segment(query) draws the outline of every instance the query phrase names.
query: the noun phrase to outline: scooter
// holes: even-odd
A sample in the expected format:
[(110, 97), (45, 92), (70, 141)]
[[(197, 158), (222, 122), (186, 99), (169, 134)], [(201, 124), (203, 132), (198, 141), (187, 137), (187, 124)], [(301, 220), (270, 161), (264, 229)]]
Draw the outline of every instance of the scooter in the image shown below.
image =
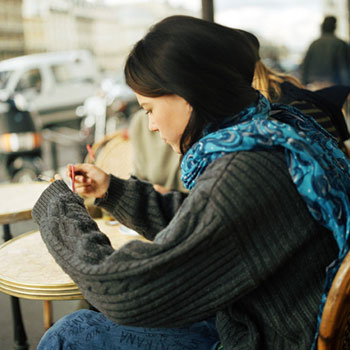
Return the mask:
[(42, 142), (41, 133), (37, 131), (36, 126), (31, 115), (26, 109), (25, 101), (20, 94), (4, 102), (0, 102), (0, 156), (1, 164), (6, 167), (3, 169), (11, 182), (28, 182), (36, 179), (41, 172), (42, 166)]
[(101, 84), (100, 90), (97, 94), (86, 99), (83, 104), (76, 109), (76, 116), (82, 119), (80, 130), (87, 143), (92, 143), (100, 141), (104, 138), (105, 135), (113, 134), (118, 129), (126, 127), (130, 121), (130, 116), (138, 110), (140, 109), (135, 94), (125, 83), (122, 77), (119, 76), (115, 79), (104, 79)]

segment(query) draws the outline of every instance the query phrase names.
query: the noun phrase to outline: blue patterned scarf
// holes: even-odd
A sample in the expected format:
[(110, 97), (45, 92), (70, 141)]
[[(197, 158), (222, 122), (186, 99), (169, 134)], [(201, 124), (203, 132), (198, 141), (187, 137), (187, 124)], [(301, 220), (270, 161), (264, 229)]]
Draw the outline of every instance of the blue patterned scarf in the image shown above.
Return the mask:
[(313, 346), (315, 350), (319, 326), (325, 301), (332, 282), (339, 267), (349, 249), (348, 239), (350, 228), (350, 204), (348, 194), (350, 190), (350, 173), (349, 164), (343, 152), (339, 149), (336, 141), (329, 133), (319, 126), (312, 117), (302, 114), (299, 110), (292, 107), (280, 104), (270, 104), (264, 96), (260, 95), (258, 103), (244, 110), (237, 115), (225, 121), (219, 130), (211, 130), (209, 126), (204, 132), (204, 136), (190, 148), (184, 156), (181, 164), (182, 172), (182, 180), (186, 188), (191, 190), (199, 177), (211, 162), (221, 157), (227, 153), (259, 149), (270, 149), (278, 146), (284, 148), (289, 172), (298, 191), (304, 200), (312, 216), (321, 224), (332, 232), (339, 248), (339, 257), (327, 267), (326, 279), (317, 321), (317, 331)]

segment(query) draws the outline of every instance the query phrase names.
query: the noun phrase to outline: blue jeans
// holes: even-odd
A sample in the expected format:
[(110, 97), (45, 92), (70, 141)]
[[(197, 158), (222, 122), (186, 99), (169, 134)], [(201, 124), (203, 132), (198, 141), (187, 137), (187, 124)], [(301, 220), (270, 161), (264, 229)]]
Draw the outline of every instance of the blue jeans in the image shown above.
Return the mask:
[(62, 318), (57, 322), (45, 333), (38, 346), (38, 350), (145, 350), (214, 350), (219, 342), (218, 334), (215, 327), (215, 320), (213, 319), (192, 324), (191, 326), (179, 328), (147, 328), (127, 326), (121, 326), (112, 322), (101, 313), (89, 310), (79, 310)]

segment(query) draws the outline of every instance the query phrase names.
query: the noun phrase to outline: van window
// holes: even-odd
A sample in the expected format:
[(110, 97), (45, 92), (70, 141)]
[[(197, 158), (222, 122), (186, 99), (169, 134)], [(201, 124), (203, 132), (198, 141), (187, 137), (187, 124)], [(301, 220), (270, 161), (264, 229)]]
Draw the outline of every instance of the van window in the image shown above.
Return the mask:
[(86, 70), (84, 66), (77, 61), (77, 62), (66, 64), (55, 65), (51, 67), (56, 83), (61, 84), (63, 84), (69, 82), (84, 82), (93, 80), (88, 76), (90, 75)]
[(6, 88), (6, 86), (10, 76), (11, 76), (12, 72), (13, 71), (0, 71), (0, 89), (2, 89)]
[(42, 81), (41, 74), (39, 69), (32, 69), (25, 72), (20, 79), (16, 87), (15, 91), (18, 92), (24, 92), (28, 90), (32, 91), (33, 92), (40, 93), (41, 89)]
[(70, 72), (68, 65), (56, 65), (51, 67), (56, 83), (64, 83), (73, 80), (73, 78)]

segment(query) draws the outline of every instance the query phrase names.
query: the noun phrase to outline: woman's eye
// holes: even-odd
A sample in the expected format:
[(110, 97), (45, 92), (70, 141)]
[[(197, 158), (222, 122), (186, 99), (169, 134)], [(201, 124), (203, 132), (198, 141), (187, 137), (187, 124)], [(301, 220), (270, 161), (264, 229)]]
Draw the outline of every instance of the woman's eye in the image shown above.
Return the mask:
[(145, 111), (147, 116), (148, 115), (152, 112), (150, 111)]

